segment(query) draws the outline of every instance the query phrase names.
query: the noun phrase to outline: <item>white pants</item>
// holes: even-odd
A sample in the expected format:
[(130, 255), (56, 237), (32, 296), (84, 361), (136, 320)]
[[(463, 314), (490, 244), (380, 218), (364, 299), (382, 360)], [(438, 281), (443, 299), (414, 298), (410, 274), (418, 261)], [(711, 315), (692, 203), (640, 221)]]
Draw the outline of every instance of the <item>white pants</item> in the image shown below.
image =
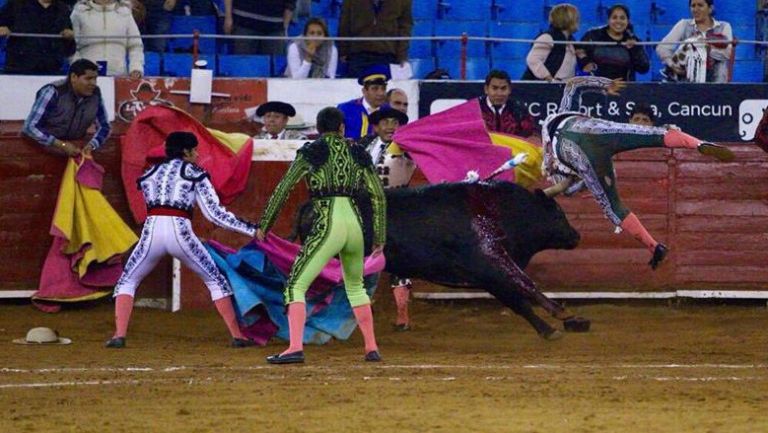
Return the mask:
[(146, 220), (142, 230), (141, 237), (126, 264), (123, 272), (115, 288), (115, 296), (125, 294), (133, 297), (139, 284), (155, 267), (160, 259), (169, 254), (178, 259), (202, 278), (214, 301), (232, 295), (232, 290), (224, 276), (220, 272), (211, 256), (194, 233), (189, 219), (181, 217), (167, 216), (149, 216)]

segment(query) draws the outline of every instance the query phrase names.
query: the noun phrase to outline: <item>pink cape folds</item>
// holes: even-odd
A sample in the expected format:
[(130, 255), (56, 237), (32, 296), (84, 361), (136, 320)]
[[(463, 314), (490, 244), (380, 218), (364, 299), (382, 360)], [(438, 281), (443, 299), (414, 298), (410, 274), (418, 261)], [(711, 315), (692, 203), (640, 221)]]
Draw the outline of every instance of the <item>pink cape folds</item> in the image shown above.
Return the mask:
[(137, 240), (136, 236), (109, 204), (99, 190), (101, 186), (104, 172), (103, 168), (90, 159), (80, 160), (70, 159), (63, 175), (50, 232), (53, 237), (53, 242), (43, 266), (39, 288), (32, 298), (35, 305), (45, 312), (58, 312), (61, 302), (74, 302), (96, 299), (110, 294), (123, 269), (121, 257)]
[[(291, 242), (269, 232), (265, 241), (257, 241), (256, 245), (264, 252), (272, 263), (282, 272), (288, 276), (302, 245)], [(343, 278), (341, 264), (337, 258), (333, 258), (326, 265), (313, 283), (312, 287), (317, 290), (325, 290), (333, 286), (343, 282)], [(380, 272), (384, 269), (386, 262), (383, 254), (379, 254), (365, 257), (364, 266), (364, 275)]]
[(496, 179), (516, 182), (526, 187), (540, 178), (541, 150), (537, 145), (522, 138), (506, 134), (490, 133), (486, 130), (478, 100), (475, 98), (447, 110), (420, 119), (398, 129), (393, 140), (403, 150), (409, 153), (430, 183), (457, 182), (465, 179), (468, 171), (477, 171), (482, 180), (519, 152), (528, 153), (528, 160), (511, 171), (502, 172)]
[(153, 106), (143, 110), (132, 123), (122, 140), (122, 178), (131, 211), (137, 222), (143, 222), (146, 217), (146, 209), (142, 194), (137, 188), (136, 181), (142, 174), (149, 162), (161, 160), (164, 155), (164, 142), (168, 134), (175, 131), (186, 131), (195, 134), (199, 142), (198, 148), (199, 156), (197, 164), (208, 171), (213, 185), (223, 203), (228, 204), (245, 189), (250, 170), (253, 148), (252, 140), (244, 134), (230, 134), (208, 129), (184, 111), (164, 106)]

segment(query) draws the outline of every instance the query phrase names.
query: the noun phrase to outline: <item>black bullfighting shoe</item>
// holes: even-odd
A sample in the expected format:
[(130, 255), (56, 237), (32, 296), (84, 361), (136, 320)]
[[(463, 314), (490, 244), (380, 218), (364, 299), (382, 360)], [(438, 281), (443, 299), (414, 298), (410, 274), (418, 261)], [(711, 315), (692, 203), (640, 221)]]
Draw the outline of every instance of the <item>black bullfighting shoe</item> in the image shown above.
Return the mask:
[(701, 142), (698, 147), (698, 150), (701, 154), (715, 157), (717, 159), (724, 162), (729, 162), (734, 160), (735, 156), (731, 150), (724, 146), (708, 142)]
[(661, 243), (659, 243), (655, 248), (651, 259), (649, 263), (653, 271), (659, 267), (661, 263), (665, 258), (669, 251), (668, 247)]
[(411, 328), (409, 324), (394, 324), (393, 327), (395, 332), (406, 332), (411, 330)]
[(298, 351), (283, 355), (279, 354), (273, 355), (266, 358), (267, 362), (271, 364), (287, 364), (304, 363), (305, 359), (303, 351)]
[(382, 360), (381, 356), (377, 350), (374, 350), (367, 353), (366, 354), (364, 360), (367, 362), (379, 362)]
[(255, 346), (258, 344), (256, 342), (250, 339), (244, 338), (233, 338), (231, 343), (231, 347), (234, 348), (243, 348)]
[(124, 348), (125, 346), (125, 337), (114, 337), (112, 338), (106, 342), (105, 347), (108, 348)]

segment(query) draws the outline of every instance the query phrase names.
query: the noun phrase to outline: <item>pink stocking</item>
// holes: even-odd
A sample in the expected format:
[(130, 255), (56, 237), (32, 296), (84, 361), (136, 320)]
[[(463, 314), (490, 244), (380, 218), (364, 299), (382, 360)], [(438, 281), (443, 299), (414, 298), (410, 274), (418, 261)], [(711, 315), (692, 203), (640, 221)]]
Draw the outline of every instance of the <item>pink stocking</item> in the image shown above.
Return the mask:
[(132, 312), (134, 298), (132, 296), (125, 294), (116, 295), (115, 302), (115, 309), (116, 331), (114, 337), (126, 337), (127, 330)]
[(215, 305), (220, 315), (224, 320), (227, 327), (232, 337), (240, 339), (244, 338), (240, 330), (230, 295), (215, 301)]
[(289, 304), (288, 309), (289, 334), (290, 340), (289, 348), (280, 354), (284, 355), (303, 350), (303, 337), (306, 319), (306, 304), (302, 302), (296, 302)]
[(370, 304), (360, 306), (352, 308), (357, 321), (358, 325), (363, 335), (366, 353), (373, 351), (378, 350), (374, 332), (374, 326), (372, 312)]
[(621, 228), (631, 234), (636, 239), (642, 243), (653, 253), (655, 248), (658, 243), (649, 233), (638, 219), (634, 213), (630, 213), (621, 223)]
[(397, 318), (396, 325), (409, 325), (409, 319), (408, 306), (410, 291), (407, 285), (403, 285), (401, 286), (392, 287), (393, 293), (397, 308)]
[(694, 137), (679, 130), (671, 129), (664, 135), (664, 146), (670, 148), (685, 148), (696, 149), (702, 141)]

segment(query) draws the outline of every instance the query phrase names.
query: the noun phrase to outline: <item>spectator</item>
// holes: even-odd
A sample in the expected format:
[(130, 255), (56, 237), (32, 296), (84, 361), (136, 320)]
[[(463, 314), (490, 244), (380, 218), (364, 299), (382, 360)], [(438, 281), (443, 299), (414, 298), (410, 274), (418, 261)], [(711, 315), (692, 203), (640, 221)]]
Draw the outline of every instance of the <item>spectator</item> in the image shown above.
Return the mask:
[(355, 140), (373, 133), (373, 126), (370, 122), (369, 115), (379, 109), (386, 101), (386, 90), (387, 82), (390, 78), (390, 71), (388, 66), (382, 65), (369, 67), (358, 79), (358, 83), (363, 86), (362, 91), (364, 97), (351, 100), (338, 105), (344, 116), (345, 131), (343, 136)]
[[(523, 76), (522, 80), (544, 80), (548, 81), (569, 79), (574, 76), (577, 62), (574, 45), (570, 42), (574, 40), (573, 34), (578, 30), (580, 18), (579, 10), (571, 4), (563, 3), (553, 7), (549, 14), (549, 29), (536, 38), (526, 59), (527, 68)], [(567, 42), (569, 43), (556, 43), (553, 42)]]
[[(342, 6), (338, 36), (343, 37), (410, 37), (413, 24), (411, 0), (345, 0)], [(373, 65), (386, 64), (404, 64), (408, 58), (409, 40), (383, 40), (381, 41), (339, 41), (339, 49), (342, 60), (348, 63), (348, 77), (357, 77), (367, 68)]]
[[(142, 33), (148, 35), (169, 34), (173, 18), (173, 11), (177, 4), (177, 0), (142, 0), (145, 7), (146, 12)], [(165, 52), (167, 45), (167, 39), (163, 38), (145, 38), (143, 43), (146, 51)]]
[(483, 119), (488, 131), (505, 133), (525, 137), (531, 136), (535, 130), (535, 122), (533, 118), (527, 111), (526, 107), (518, 101), (513, 101), (509, 99), (511, 92), (511, 80), (507, 72), (499, 70), (493, 70), (486, 76), (484, 90), (485, 94), (478, 99)]
[[(224, 32), (228, 34), (254, 36), (286, 36), (288, 27), (292, 19), (297, 0), (225, 0)], [(281, 40), (265, 40), (239, 39), (234, 41), (234, 54), (249, 54), (282, 55), (285, 51), (285, 43)]]
[(602, 45), (585, 45), (577, 48), (576, 54), (579, 59), (579, 65), (584, 72), (603, 77), (614, 79), (620, 78), (626, 81), (634, 81), (637, 73), (646, 73), (650, 68), (650, 62), (643, 46), (635, 44), (638, 40), (634, 34), (630, 20), (630, 12), (626, 6), (619, 4), (611, 6), (608, 10), (609, 19), (607, 25), (591, 29), (582, 37), (581, 41), (598, 42), (613, 42), (617, 44), (608, 46)]
[(82, 154), (89, 155), (104, 144), (111, 130), (103, 100), (97, 84), (98, 65), (86, 59), (78, 59), (70, 67), (68, 77), (64, 80), (57, 81), (43, 86), (37, 93), (36, 100), (24, 124), (23, 133), (58, 154), (73, 156), (80, 153), (82, 149), (64, 140), (79, 140), (85, 136), (89, 127), (96, 122), (96, 133), (82, 150)]
[(175, 6), (174, 12), (176, 15), (199, 16), (209, 16), (217, 14), (217, 8), (212, 0), (177, 0)]
[(653, 109), (649, 104), (645, 103), (639, 103), (635, 104), (630, 114), (629, 121), (628, 123), (637, 125), (650, 126), (655, 126), (655, 115)]
[(256, 115), (262, 118), (264, 125), (261, 132), (253, 138), (260, 139), (285, 140), (305, 140), (307, 137), (298, 131), (286, 129), (289, 117), (294, 117), (296, 114), (295, 108), (291, 105), (287, 103), (278, 101), (270, 101), (258, 107)]
[[(143, 45), (137, 25), (133, 17), (131, 3), (124, 0), (80, 0), (74, 7), (71, 17), (77, 44), (77, 51), (72, 60), (83, 58), (99, 63), (105, 61), (107, 75), (123, 76), (129, 74), (131, 78), (137, 79), (143, 76), (144, 58)], [(105, 38), (93, 39), (80, 37), (91, 35), (105, 35), (126, 36), (126, 38)], [(126, 66), (126, 56), (130, 58)]]
[(335, 78), (338, 61), (338, 52), (332, 40), (319, 40), (315, 38), (329, 36), (327, 25), (322, 18), (311, 18), (305, 25), (302, 35), (308, 39), (298, 39), (289, 45), (287, 56), (288, 67), (285, 75), (292, 78)]
[(386, 102), (390, 107), (403, 113), (407, 114), (409, 104), (408, 99), (408, 95), (402, 89), (394, 88), (386, 92)]
[[(683, 44), (676, 49), (674, 45), (665, 44), (663, 43), (688, 41), (692, 38), (701, 40), (708, 39), (716, 39), (733, 40), (732, 28), (728, 22), (715, 20), (713, 16), (714, 12), (713, 0), (690, 0), (689, 4), (693, 19), (681, 19), (662, 40), (662, 44), (657, 46), (656, 52), (659, 57), (667, 66), (667, 76), (673, 81), (700, 81), (692, 69), (693, 63), (689, 61), (692, 56), (686, 60), (680, 55), (682, 47), (695, 49), (699, 44)], [(729, 65), (733, 50), (732, 46), (728, 43), (707, 43), (705, 51), (706, 71), (705, 82), (723, 83), (728, 81)], [(685, 65), (690, 63), (691, 67)]]
[(47, 38), (12, 37), (7, 41), (5, 73), (12, 74), (47, 75), (60, 74), (65, 58), (71, 56), (75, 51), (74, 35), (67, 5), (56, 0), (11, 0), (0, 9), (0, 37), (8, 36), (11, 32), (20, 33), (61, 34), (61, 39)]

